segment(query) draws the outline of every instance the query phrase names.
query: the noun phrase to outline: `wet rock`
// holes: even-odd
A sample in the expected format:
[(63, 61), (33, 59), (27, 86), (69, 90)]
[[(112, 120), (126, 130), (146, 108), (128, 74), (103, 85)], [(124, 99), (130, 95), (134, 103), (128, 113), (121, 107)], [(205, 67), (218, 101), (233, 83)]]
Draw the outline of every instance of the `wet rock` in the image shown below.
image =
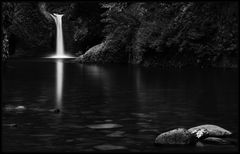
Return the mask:
[(26, 110), (26, 107), (22, 106), (17, 106), (7, 105), (7, 107), (6, 105), (4, 109), (7, 111), (22, 111)]
[(201, 142), (197, 142), (196, 145), (198, 147), (204, 147), (204, 144)]
[(17, 111), (21, 111), (26, 110), (26, 107), (22, 106), (18, 106), (15, 108)]
[(121, 150), (126, 149), (126, 147), (113, 145), (107, 144), (103, 145), (99, 145), (94, 147), (96, 149), (105, 151), (108, 150)]
[(51, 112), (56, 113), (60, 113), (60, 109), (56, 109), (58, 108), (49, 110)]
[(71, 143), (74, 142), (74, 139), (67, 139), (66, 141), (67, 143)]
[(157, 136), (156, 140), (155, 138), (155, 142), (156, 144), (165, 145), (187, 145), (191, 144), (193, 140), (192, 139), (192, 135), (189, 131), (184, 128), (176, 128), (178, 129), (171, 130), (167, 132), (165, 132)]
[(11, 111), (15, 109), (15, 107), (11, 105), (7, 105), (7, 107), (6, 105), (4, 109), (7, 111)]
[(209, 137), (207, 138), (206, 138), (203, 140), (201, 142), (209, 144), (214, 144), (223, 145), (227, 145), (231, 144), (231, 142), (224, 139), (219, 138), (215, 137)]
[(110, 124), (102, 124), (88, 125), (87, 127), (91, 128), (92, 129), (106, 129), (117, 128), (122, 127), (122, 125), (109, 123)]
[(116, 131), (112, 133), (107, 135), (109, 137), (123, 137), (124, 132), (122, 131)]
[(200, 140), (208, 137), (209, 135), (209, 131), (208, 133), (207, 129), (203, 128), (199, 129), (196, 129), (191, 132), (191, 133), (195, 138), (195, 140)]
[(232, 135), (233, 134), (229, 131), (216, 125), (204, 124), (206, 125), (202, 125), (198, 126), (188, 129), (188, 131), (192, 133), (197, 130), (202, 129), (206, 129), (206, 132), (207, 130), (209, 136), (212, 137), (223, 137)]
[(75, 61), (80, 62), (97, 62), (101, 55), (101, 51), (105, 50), (104, 49), (105, 43), (101, 43), (101, 44), (96, 45), (91, 48), (83, 54), (76, 58)]
[(107, 119), (103, 121), (107, 122), (112, 122), (114, 120)]
[(12, 127), (17, 127), (17, 124), (3, 124), (3, 126)]

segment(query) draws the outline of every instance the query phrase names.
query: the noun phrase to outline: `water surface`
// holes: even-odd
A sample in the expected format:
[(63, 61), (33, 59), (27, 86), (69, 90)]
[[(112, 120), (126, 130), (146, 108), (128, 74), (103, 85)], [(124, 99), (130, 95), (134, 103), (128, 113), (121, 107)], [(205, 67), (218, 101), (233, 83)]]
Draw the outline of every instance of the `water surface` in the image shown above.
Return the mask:
[[(106, 150), (126, 151), (135, 152), (141, 151), (158, 152), (187, 152), (236, 151), (238, 147), (233, 145), (229, 146), (182, 147), (159, 147), (154, 145), (155, 137), (160, 133), (166, 130), (177, 127), (185, 127), (187, 128), (206, 123), (219, 125), (231, 131), (235, 134), (234, 139), (238, 134), (238, 74), (237, 70), (206, 69), (204, 70), (172, 70), (164, 71), (157, 68), (143, 68), (138, 66), (126, 65), (96, 65), (78, 64), (59, 61), (53, 59), (49, 60), (44, 59), (40, 60), (13, 60), (9, 61), (9, 67), (2, 75), (3, 80), (2, 85), (2, 109), (8, 105), (18, 106), (21, 105), (27, 108), (22, 112), (7, 111), (3, 110), (2, 115), (2, 147), (4, 152), (17, 151), (26, 152), (30, 151), (37, 152), (49, 152), (53, 151), (64, 152), (90, 152)], [(62, 112), (56, 114), (48, 111), (56, 107), (61, 108)], [(19, 127), (9, 127), (5, 124), (11, 124), (16, 123)]]

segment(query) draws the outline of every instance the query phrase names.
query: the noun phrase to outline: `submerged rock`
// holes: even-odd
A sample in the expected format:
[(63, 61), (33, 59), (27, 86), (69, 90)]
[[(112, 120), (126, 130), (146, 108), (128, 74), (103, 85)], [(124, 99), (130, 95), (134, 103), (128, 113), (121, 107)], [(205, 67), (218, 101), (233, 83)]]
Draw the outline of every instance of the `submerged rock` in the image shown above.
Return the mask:
[(116, 131), (112, 133), (107, 135), (109, 137), (123, 137), (123, 134), (126, 132), (120, 131)]
[(209, 138), (204, 138), (206, 139), (202, 140), (202, 143), (213, 144), (225, 145), (228, 144), (226, 145), (232, 144), (230, 141), (223, 139), (215, 137), (207, 137)]
[(6, 105), (4, 109), (7, 111), (22, 111), (26, 109), (26, 107), (22, 106), (17, 106), (7, 105), (7, 107)]
[(201, 142), (197, 142), (195, 145), (198, 147), (204, 147), (204, 144)]
[(6, 105), (4, 109), (7, 111), (11, 111), (15, 109), (15, 107), (11, 105), (7, 105), (7, 107)]
[(93, 147), (96, 149), (101, 150), (105, 150), (103, 151), (108, 150), (121, 150), (126, 149), (126, 147), (113, 145), (107, 144), (103, 144), (105, 145), (100, 145)]
[(102, 124), (88, 125), (87, 127), (91, 128), (92, 129), (106, 129), (117, 128), (122, 127), (122, 125), (109, 123), (110, 124)]
[(23, 106), (18, 106), (14, 109), (19, 110), (25, 110), (27, 108)]
[(188, 129), (189, 132), (193, 133), (198, 130), (201, 129), (206, 129), (204, 130), (208, 132), (208, 136), (213, 137), (223, 137), (232, 135), (233, 134), (229, 131), (216, 125), (204, 124), (206, 125), (202, 125), (198, 126)]
[(178, 129), (171, 130), (167, 132), (165, 132), (157, 136), (156, 140), (155, 138), (155, 142), (156, 144), (167, 145), (188, 145), (192, 143), (193, 141), (192, 135), (189, 131), (184, 128), (176, 128)]
[(49, 110), (51, 112), (56, 113), (60, 113), (60, 109), (56, 109), (58, 108)]
[(3, 124), (3, 126), (13, 127), (17, 127), (17, 124)]

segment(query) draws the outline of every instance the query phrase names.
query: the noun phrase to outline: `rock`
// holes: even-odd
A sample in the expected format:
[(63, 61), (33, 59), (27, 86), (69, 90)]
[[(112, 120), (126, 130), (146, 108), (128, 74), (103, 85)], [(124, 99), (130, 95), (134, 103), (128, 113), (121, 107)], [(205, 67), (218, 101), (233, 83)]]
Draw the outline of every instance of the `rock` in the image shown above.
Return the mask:
[(196, 145), (198, 147), (204, 147), (204, 144), (201, 142), (197, 142)]
[(60, 109), (56, 109), (58, 108), (49, 110), (51, 112), (56, 113), (60, 113)]
[(214, 125), (207, 124), (198, 126), (188, 129), (188, 131), (192, 133), (197, 130), (202, 129), (206, 129), (208, 132), (208, 136), (211, 137), (223, 137), (232, 135), (233, 134), (229, 131), (225, 129), (215, 125)]
[(11, 105), (7, 105), (7, 107), (6, 105), (4, 109), (7, 111), (11, 111), (15, 109), (15, 107)]
[(122, 131), (116, 131), (112, 133), (107, 135), (109, 137), (123, 137), (124, 132)]
[(100, 53), (104, 48), (105, 44), (104, 42), (100, 44), (98, 44), (92, 47), (87, 51), (83, 54), (76, 58), (75, 60), (79, 62), (97, 62), (99, 58)]
[(96, 149), (101, 150), (105, 150), (103, 151), (108, 150), (121, 150), (126, 149), (126, 147), (113, 145), (107, 144), (103, 145), (99, 145), (94, 147)]
[(118, 124), (114, 124), (108, 123), (110, 124), (102, 124), (88, 125), (87, 127), (91, 128), (92, 129), (105, 129), (118, 128), (123, 126)]
[(196, 129), (191, 132), (191, 134), (195, 137), (196, 141), (206, 138), (209, 136), (209, 131), (208, 133), (207, 129), (203, 128), (199, 129)]
[(17, 127), (17, 124), (3, 124), (3, 126), (13, 127)]
[(209, 138), (205, 138), (205, 139), (201, 141), (202, 143), (213, 144), (224, 145), (229, 144), (227, 145), (231, 144), (231, 142), (220, 138), (214, 137), (207, 137)]
[(114, 120), (107, 119), (103, 121), (107, 122), (112, 122)]
[(75, 141), (72, 139), (67, 139), (66, 141), (67, 143), (71, 143)]
[(184, 128), (176, 128), (178, 129), (171, 130), (167, 132), (165, 132), (157, 136), (156, 140), (155, 138), (155, 142), (156, 144), (169, 145), (188, 145), (192, 143), (193, 142), (192, 138), (192, 134), (187, 130)]
[(18, 106), (16, 107), (11, 105), (7, 105), (5, 108), (6, 111), (22, 111), (26, 109), (26, 107), (22, 106)]
[(19, 110), (24, 110), (27, 109), (23, 106), (18, 106), (14, 109)]

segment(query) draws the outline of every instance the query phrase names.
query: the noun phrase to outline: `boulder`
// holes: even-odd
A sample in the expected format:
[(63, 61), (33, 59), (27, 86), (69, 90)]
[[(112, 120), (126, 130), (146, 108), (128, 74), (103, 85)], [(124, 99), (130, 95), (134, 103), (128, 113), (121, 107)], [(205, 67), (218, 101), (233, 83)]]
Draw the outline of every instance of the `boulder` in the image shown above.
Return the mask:
[(96, 45), (91, 48), (83, 54), (76, 58), (75, 61), (82, 62), (96, 62), (98, 61), (102, 50), (104, 49), (105, 44), (104, 42), (100, 44), (98, 44)]
[(157, 136), (156, 140), (155, 138), (155, 142), (156, 144), (165, 145), (187, 145), (192, 144), (193, 140), (192, 134), (187, 130), (184, 128), (176, 128), (178, 129), (171, 130), (163, 133)]
[(206, 138), (210, 135), (209, 134), (208, 130), (204, 128), (199, 128), (201, 129), (196, 129), (191, 132), (190, 132), (194, 137), (196, 141)]
[(211, 137), (224, 137), (232, 135), (233, 134), (229, 131), (216, 125), (206, 124), (204, 125), (197, 126), (189, 129), (187, 130), (192, 133), (193, 133), (198, 130), (201, 129), (206, 129), (204, 130), (208, 132), (208, 136)]

